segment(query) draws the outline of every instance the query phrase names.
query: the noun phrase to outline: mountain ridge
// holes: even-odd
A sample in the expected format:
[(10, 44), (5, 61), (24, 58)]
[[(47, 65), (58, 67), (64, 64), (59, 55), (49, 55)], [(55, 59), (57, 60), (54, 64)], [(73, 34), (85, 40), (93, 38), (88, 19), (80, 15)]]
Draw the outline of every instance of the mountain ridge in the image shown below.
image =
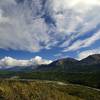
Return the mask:
[(81, 60), (77, 60), (73, 58), (65, 58), (57, 60), (48, 65), (43, 65), (38, 67), (37, 70), (42, 71), (52, 71), (50, 70), (55, 71), (60, 71), (73, 72), (77, 72), (92, 71), (100, 71), (100, 66), (99, 68), (100, 64), (100, 59), (99, 61), (100, 57), (100, 54), (94, 54), (96, 55), (91, 55), (86, 58), (85, 58)]
[(73, 58), (64, 58), (56, 60), (51, 63), (47, 65), (48, 64), (43, 65), (39, 65), (35, 66), (35, 69), (34, 66), (20, 67), (17, 68), (17, 66), (12, 67), (14, 68), (0, 69), (3, 70), (7, 70), (11, 71), (9, 70), (14, 71), (60, 71), (73, 72), (77, 72), (92, 71), (100, 71), (100, 66), (99, 68), (100, 64), (100, 54), (93, 54), (95, 55), (91, 55), (81, 60), (77, 60)]

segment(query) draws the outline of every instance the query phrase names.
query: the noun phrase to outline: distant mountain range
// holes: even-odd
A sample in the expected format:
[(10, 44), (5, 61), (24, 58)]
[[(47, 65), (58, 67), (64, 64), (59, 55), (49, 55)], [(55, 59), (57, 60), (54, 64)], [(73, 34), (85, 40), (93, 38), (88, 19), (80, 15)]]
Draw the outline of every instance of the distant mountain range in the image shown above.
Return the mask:
[(60, 59), (55, 61), (50, 64), (46, 65), (41, 65), (33, 67), (35, 66), (19, 67), (16, 66), (12, 68), (2, 69), (2, 70), (17, 71), (56, 71), (71, 72), (95, 72), (100, 71), (100, 54), (94, 54), (96, 55), (91, 55), (84, 59), (80, 60), (81, 61), (72, 58), (68, 58)]
[(84, 59), (80, 60), (81, 61), (71, 58), (66, 58), (57, 60), (48, 65), (42, 65), (37, 68), (38, 71), (58, 71), (73, 72), (95, 72), (100, 71), (100, 54), (94, 54), (96, 55), (91, 55)]

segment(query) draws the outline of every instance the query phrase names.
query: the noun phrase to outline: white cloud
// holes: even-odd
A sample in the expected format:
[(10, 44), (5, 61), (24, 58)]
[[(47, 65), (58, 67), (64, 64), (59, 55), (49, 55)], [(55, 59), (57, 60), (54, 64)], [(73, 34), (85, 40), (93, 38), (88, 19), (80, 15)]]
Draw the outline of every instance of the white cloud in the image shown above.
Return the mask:
[(66, 49), (65, 48), (64, 52), (70, 51), (74, 51), (77, 50), (81, 48), (88, 47), (90, 46), (98, 40), (100, 40), (100, 31), (96, 33), (90, 37), (83, 40), (78, 40), (75, 42), (70, 46)]
[(94, 29), (100, 22), (100, 14), (98, 13), (100, 9), (100, 1), (98, 0), (83, 0), (85, 1), (79, 0), (63, 0), (63, 3), (62, 1), (54, 0), (52, 3), (52, 0), (49, 0), (49, 4), (51, 4), (49, 9), (49, 11), (53, 19), (55, 20), (56, 24), (57, 31), (56, 35), (58, 36), (60, 33), (60, 37), (61, 36), (65, 37), (65, 42), (64, 42), (59, 46), (61, 47), (65, 47), (67, 48), (73, 39), (74, 40), (76, 38), (80, 37), (82, 35), (88, 34), (86, 33)]
[(2, 69), (2, 67), (6, 68), (18, 66), (31, 66), (44, 64), (48, 64), (52, 62), (51, 60), (47, 60), (42, 58), (43, 57), (36, 56), (36, 57), (29, 60), (18, 60), (11, 57), (4, 57), (4, 58), (0, 60), (0, 65)]
[(0, 8), (0, 23), (4, 23), (9, 21), (9, 19), (5, 17), (1, 16), (3, 15), (3, 12)]
[[(54, 1), (50, 0), (49, 1), (50, 4), (51, 2), (53, 6), (52, 6), (54, 9), (56, 11), (66, 9), (70, 8), (68, 9), (76, 8), (75, 11), (76, 9), (79, 10), (83, 10), (87, 8), (87, 10), (92, 6), (99, 6), (100, 4), (100, 0), (83, 0), (85, 1), (81, 0), (69, 0), (71, 1), (67, 0), (63, 0), (63, 3), (61, 0), (57, 1), (59, 0), (52, 0)], [(81, 8), (79, 9), (77, 8)], [(63, 9), (61, 9), (61, 8), (62, 8)]]
[(49, 64), (53, 61), (44, 59), (42, 57), (38, 56), (34, 57), (36, 58), (31, 59), (31, 63), (32, 61), (35, 65), (48, 64)]
[[(81, 0), (69, 0), (71, 1), (65, 0), (66, 2), (69, 6), (70, 7), (74, 7), (78, 6), (82, 7), (86, 5), (87, 6), (88, 5), (89, 6), (100, 5), (100, 1), (98, 0), (83, 0), (85, 1)], [(68, 4), (68, 2), (69, 2), (69, 3)]]
[[(16, 4), (16, 5), (12, 3), (8, 3), (3, 0), (2, 2), (6, 4), (6, 6), (4, 5), (2, 5), (2, 9), (0, 10), (4, 13), (0, 13), (0, 20), (1, 18), (0, 25), (0, 48), (6, 49), (10, 48), (16, 50), (23, 50), (30, 51), (32, 52), (41, 50), (43, 47), (41, 46), (41, 42), (45, 45), (46, 43), (47, 45), (50, 40), (50, 36), (47, 34), (48, 28), (48, 27), (43, 18), (41, 18), (38, 16), (42, 14), (36, 15), (38, 11), (42, 10), (41, 9), (41, 5), (39, 3), (41, 2), (37, 2), (33, 1), (33, 3), (29, 6), (28, 0), (25, 0), (24, 4)], [(8, 18), (8, 22), (4, 21), (6, 17), (7, 20)], [(31, 5), (32, 9), (30, 7)], [(2, 20), (2, 24), (1, 22)]]
[[(32, 2), (28, 0), (24, 0), (24, 1), (20, 3), (21, 2), (18, 3), (14, 0), (1, 0), (0, 3), (0, 48), (6, 49), (23, 50), (34, 52), (40, 51), (42, 49), (48, 49), (52, 48), (62, 41), (65, 41), (58, 47), (62, 47), (67, 48), (71, 42), (72, 40), (85, 34), (89, 31), (95, 28), (100, 22), (100, 14), (98, 13), (100, 10), (100, 0), (69, 0), (46, 0), (45, 3), (46, 1), (45, 5), (42, 4), (43, 0), (32, 0)], [(54, 21), (55, 25), (54, 26), (52, 22), (49, 26), (48, 23), (44, 20), (48, 20), (44, 18), (43, 19), (43, 15), (46, 15)]]
[(15, 0), (0, 0), (0, 6), (4, 5), (15, 4), (16, 4)]
[(100, 54), (100, 48), (96, 48), (98, 49), (93, 49), (80, 52), (78, 55), (77, 59), (81, 60), (82, 59), (88, 57), (90, 55), (96, 54)]

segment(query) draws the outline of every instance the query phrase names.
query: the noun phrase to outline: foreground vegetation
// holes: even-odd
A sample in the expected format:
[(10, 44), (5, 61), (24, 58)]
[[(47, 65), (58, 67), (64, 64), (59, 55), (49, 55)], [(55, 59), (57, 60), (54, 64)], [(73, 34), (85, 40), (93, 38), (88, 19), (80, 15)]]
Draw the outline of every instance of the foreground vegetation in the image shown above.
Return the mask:
[(0, 100), (100, 100), (100, 91), (90, 88), (83, 86), (70, 84), (66, 84), (59, 82), (54, 82), (56, 81), (51, 82), (47, 81), (38, 81), (26, 80), (28, 81), (24, 80), (0, 80)]

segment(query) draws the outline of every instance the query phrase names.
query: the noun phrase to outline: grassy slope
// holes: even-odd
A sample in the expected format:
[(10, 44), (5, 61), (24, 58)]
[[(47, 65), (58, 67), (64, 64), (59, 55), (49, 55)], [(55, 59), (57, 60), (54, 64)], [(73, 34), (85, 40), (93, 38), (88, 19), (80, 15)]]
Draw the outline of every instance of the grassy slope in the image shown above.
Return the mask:
[(56, 82), (37, 81), (26, 81), (22, 80), (24, 81), (12, 80), (1, 80), (0, 83), (0, 100), (100, 100), (100, 92), (96, 90), (82, 86), (69, 84), (65, 85), (63, 84), (59, 84)]

